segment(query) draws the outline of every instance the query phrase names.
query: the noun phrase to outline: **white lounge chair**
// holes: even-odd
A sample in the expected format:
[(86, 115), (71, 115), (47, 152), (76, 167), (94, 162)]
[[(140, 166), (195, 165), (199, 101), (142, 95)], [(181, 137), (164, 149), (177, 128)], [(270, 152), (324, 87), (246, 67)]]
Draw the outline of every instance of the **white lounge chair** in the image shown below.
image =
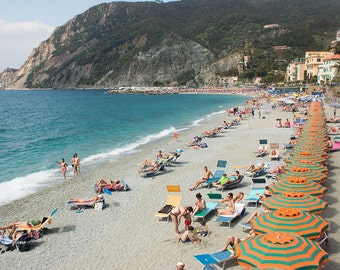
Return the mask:
[(231, 226), (231, 222), (238, 217), (244, 214), (245, 210), (245, 208), (246, 204), (243, 202), (237, 202), (235, 203), (235, 207), (234, 214), (232, 215), (221, 215), (217, 217), (215, 221), (217, 222), (224, 223), (228, 223), (228, 227), (230, 228)]

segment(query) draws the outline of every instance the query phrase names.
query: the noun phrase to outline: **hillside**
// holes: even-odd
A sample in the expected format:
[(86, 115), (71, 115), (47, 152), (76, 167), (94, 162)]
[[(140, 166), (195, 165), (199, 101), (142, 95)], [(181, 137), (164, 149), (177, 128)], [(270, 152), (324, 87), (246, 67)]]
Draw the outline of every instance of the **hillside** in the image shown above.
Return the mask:
[[(335, 39), (336, 30), (340, 27), (340, 1), (334, 0), (319, 1), (313, 0), (183, 0), (169, 3), (137, 2), (114, 2), (95, 6), (57, 28), (49, 38), (32, 51), (31, 55), (10, 80), (5, 74), (0, 74), (0, 83), (6, 83), (7, 88), (61, 88), (135, 86), (172, 86), (183, 85), (214, 86), (227, 84), (225, 77), (237, 73), (237, 63), (244, 60), (244, 56), (250, 57), (243, 76), (248, 78), (257, 77), (266, 77), (274, 71), (284, 70), (289, 62), (296, 57), (303, 57), (306, 50), (327, 50), (331, 41)], [(273, 46), (285, 45), (291, 48), (282, 52), (273, 51)], [(267, 28), (263, 26), (277, 24)]]

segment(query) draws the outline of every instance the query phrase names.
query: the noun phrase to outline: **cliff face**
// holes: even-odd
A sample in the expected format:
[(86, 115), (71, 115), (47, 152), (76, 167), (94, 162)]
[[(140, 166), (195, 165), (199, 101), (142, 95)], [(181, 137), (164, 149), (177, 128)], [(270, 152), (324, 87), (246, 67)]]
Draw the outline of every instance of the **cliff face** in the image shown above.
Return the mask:
[[(296, 22), (305, 21), (299, 12), (305, 9), (306, 1), (313, 5), (322, 5), (312, 0), (298, 0), (283, 4), (279, 1), (225, 0), (188, 0), (161, 4), (146, 2), (116, 2), (95, 6), (57, 28), (49, 38), (34, 49), (26, 61), (18, 70), (8, 69), (0, 74), (0, 87), (9, 89), (42, 88), (118, 87), (123, 86), (176, 86), (183, 85), (216, 86), (226, 85), (224, 74), (228, 69), (235, 68), (238, 62), (243, 61), (243, 55), (265, 50), (267, 57), (272, 57), (267, 63), (274, 62), (276, 55), (269, 50), (274, 45), (282, 45), (288, 35), (298, 35), (287, 23), (295, 27)], [(305, 42), (300, 51), (295, 48), (293, 53), (302, 53), (306, 43), (315, 50), (329, 42), (319, 38), (318, 33), (313, 33), (314, 39), (304, 38)], [(339, 19), (339, 15), (334, 14), (340, 5), (337, 1), (329, 0), (326, 10), (328, 18)], [(267, 10), (273, 10), (273, 6), (280, 10), (281, 16), (273, 21), (273, 15)], [(314, 24), (318, 19), (309, 19), (309, 27), (315, 31), (319, 30)], [(264, 30), (263, 26), (269, 23), (277, 23), (278, 27)], [(263, 73), (265, 68), (254, 61), (252, 65)], [(296, 12), (290, 15), (292, 6)], [(277, 70), (282, 67), (275, 66), (271, 68)], [(296, 42), (297, 38), (292, 38), (292, 43)], [(334, 35), (333, 29), (327, 29)], [(328, 33), (321, 28), (323, 34)], [(320, 17), (325, 17), (321, 12)]]

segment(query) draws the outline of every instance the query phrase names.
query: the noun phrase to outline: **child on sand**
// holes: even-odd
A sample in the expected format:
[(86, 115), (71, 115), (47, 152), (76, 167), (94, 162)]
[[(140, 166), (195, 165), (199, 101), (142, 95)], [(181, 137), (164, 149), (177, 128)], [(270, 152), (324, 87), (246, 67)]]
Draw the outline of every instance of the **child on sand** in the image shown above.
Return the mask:
[(200, 225), (197, 230), (197, 234), (204, 237), (207, 236), (211, 235), (210, 234), (210, 231), (206, 223), (206, 221), (202, 220), (200, 221)]
[(200, 242), (200, 240), (197, 235), (196, 235), (194, 231), (194, 227), (190, 226), (188, 226), (188, 228), (178, 240), (178, 241), (183, 243), (190, 242)]

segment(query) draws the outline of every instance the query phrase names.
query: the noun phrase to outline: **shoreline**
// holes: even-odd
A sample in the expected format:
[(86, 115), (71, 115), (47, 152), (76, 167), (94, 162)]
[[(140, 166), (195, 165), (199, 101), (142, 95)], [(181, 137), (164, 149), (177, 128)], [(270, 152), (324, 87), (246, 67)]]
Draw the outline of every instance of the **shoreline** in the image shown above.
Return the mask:
[[(199, 254), (216, 252), (222, 248), (228, 235), (236, 235), (242, 237), (246, 235), (238, 224), (244, 221), (255, 209), (247, 209), (246, 215), (232, 223), (231, 229), (218, 225), (210, 216), (207, 222), (213, 234), (208, 238), (204, 238), (200, 244), (179, 244), (171, 222), (158, 222), (154, 215), (164, 204), (166, 200), (165, 185), (170, 184), (180, 184), (182, 191), (182, 205), (193, 205), (195, 194), (199, 192), (208, 200), (206, 194), (212, 189), (203, 188), (191, 192), (187, 189), (198, 179), (202, 177), (202, 169), (205, 164), (213, 172), (218, 159), (228, 160), (227, 173), (233, 173), (234, 166), (241, 165), (245, 166), (261, 160), (268, 161), (268, 156), (263, 158), (255, 158), (251, 151), (257, 150), (259, 138), (267, 138), (269, 142), (287, 143), (292, 130), (274, 128), (275, 120), (278, 116), (291, 119), (292, 113), (274, 110), (265, 115), (265, 119), (252, 118), (242, 121), (240, 125), (227, 130), (216, 137), (203, 140), (208, 144), (208, 148), (196, 150), (185, 147), (185, 143), (206, 130), (211, 129), (232, 118), (227, 115), (219, 116), (204, 124), (179, 133), (179, 138), (175, 141), (171, 135), (138, 147), (136, 152), (125, 156), (115, 162), (105, 165), (44, 190), (6, 205), (0, 206), (1, 225), (14, 221), (36, 219), (49, 214), (52, 209), (59, 206), (59, 210), (43, 238), (29, 242), (32, 251), (21, 253), (17, 251), (1, 253), (4, 269), (45, 269), (72, 269), (76, 268), (89, 269), (100, 267), (112, 269), (174, 269), (177, 261), (181, 260), (185, 262), (188, 269), (200, 269), (204, 267), (193, 256)], [(88, 209), (78, 215), (65, 204), (70, 197), (87, 197), (95, 195), (91, 187), (100, 177), (106, 180), (124, 179), (132, 191), (122, 192), (114, 192), (111, 197), (105, 194), (107, 206), (103, 211)], [(148, 157), (154, 157), (158, 150), (165, 152), (182, 147), (184, 151), (176, 164), (168, 168), (167, 172), (152, 178), (142, 178), (137, 174), (138, 164)], [(242, 186), (230, 192), (240, 191), (247, 192), (250, 188), (250, 179), (246, 177)], [(328, 210), (324, 214), (330, 219), (339, 220), (336, 209)], [(339, 256), (331, 245), (330, 262), (325, 265), (326, 270), (335, 261), (331, 256)], [(336, 197), (340, 190), (333, 187), (326, 197)], [(335, 175), (331, 174), (329, 184), (336, 185)], [(332, 230), (338, 227), (331, 225), (330, 239), (337, 237)], [(240, 269), (236, 264), (231, 262), (228, 269)], [(271, 161), (271, 169), (283, 161)], [(334, 160), (339, 161), (339, 154), (333, 153)], [(183, 231), (183, 223), (179, 228)], [(224, 191), (223, 196), (230, 191)], [(194, 227), (199, 224), (194, 222)]]

